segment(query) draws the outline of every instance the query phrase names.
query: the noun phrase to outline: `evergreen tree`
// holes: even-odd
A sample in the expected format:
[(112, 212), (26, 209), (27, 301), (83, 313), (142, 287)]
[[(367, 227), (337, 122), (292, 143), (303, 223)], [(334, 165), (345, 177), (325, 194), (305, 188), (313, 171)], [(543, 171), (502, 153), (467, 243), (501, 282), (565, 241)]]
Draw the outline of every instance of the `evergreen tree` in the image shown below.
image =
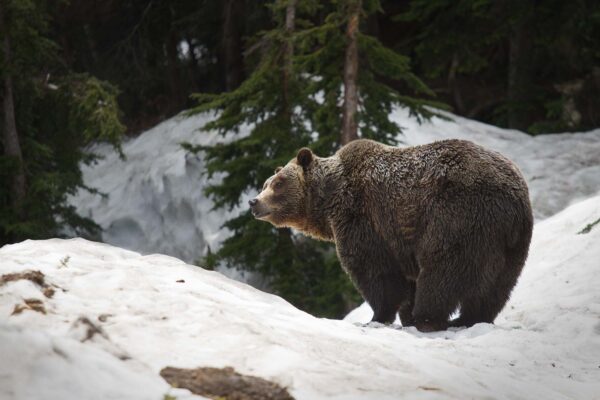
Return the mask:
[[(594, 39), (600, 35), (600, 6), (598, 2), (582, 0), (567, 2), (555, 0), (539, 1), (443, 0), (412, 0), (407, 10), (394, 18), (397, 22), (409, 24), (408, 39), (398, 45), (403, 51), (415, 54), (416, 67), (440, 93), (448, 93), (450, 101), (458, 114), (502, 126), (521, 129), (533, 133), (592, 128), (600, 113), (593, 105), (592, 93), (598, 93), (597, 70), (600, 60), (600, 42)], [(574, 113), (580, 115), (569, 115), (569, 102)]]
[[(238, 206), (243, 193), (258, 189), (278, 165), (285, 165), (300, 147), (310, 145), (319, 154), (328, 155), (343, 142), (341, 118), (343, 112), (340, 106), (344, 87), (343, 73), (348, 46), (353, 46), (354, 73), (346, 77), (346, 86), (351, 81), (355, 86), (355, 108), (351, 115), (362, 136), (394, 144), (400, 129), (388, 116), (394, 104), (403, 104), (419, 115), (430, 115), (424, 105), (432, 103), (402, 95), (384, 83), (383, 79), (401, 80), (420, 93), (431, 94), (425, 85), (410, 71), (408, 59), (386, 48), (375, 38), (359, 32), (359, 22), (380, 9), (378, 1), (367, 1), (363, 4), (354, 0), (332, 2), (277, 0), (270, 6), (275, 27), (261, 33), (249, 46), (249, 52), (260, 50), (260, 54), (253, 54), (254, 66), (251, 75), (235, 90), (217, 95), (201, 94), (194, 96), (200, 103), (192, 112), (219, 111), (218, 117), (202, 128), (226, 133), (238, 130), (244, 123), (251, 127), (248, 135), (234, 138), (213, 147), (186, 146), (191, 151), (205, 151), (208, 174), (225, 173), (221, 183), (208, 188), (206, 193), (213, 198), (216, 208)], [(224, 224), (233, 233), (218, 252), (206, 260), (210, 264), (223, 261), (228, 265), (260, 272), (271, 279), (271, 288), (297, 306), (318, 315), (341, 316), (358, 297), (338, 264), (332, 247), (295, 234), (288, 229), (276, 229), (266, 223), (254, 220), (248, 211)], [(351, 25), (354, 32), (347, 42), (345, 33)]]
[[(323, 20), (299, 33), (298, 40), (301, 53), (298, 57), (299, 69), (316, 78), (309, 81), (301, 95), (311, 99), (323, 97), (323, 101), (312, 101), (307, 104), (306, 116), (311, 122), (312, 129), (320, 134), (316, 142), (316, 149), (326, 154), (333, 152), (340, 144), (345, 143), (342, 136), (345, 124), (343, 118), (347, 102), (341, 102), (346, 94), (347, 84), (356, 85), (355, 95), (356, 104), (352, 123), (364, 138), (368, 138), (391, 144), (396, 143), (401, 128), (388, 118), (394, 106), (401, 105), (408, 108), (414, 117), (431, 117), (432, 113), (426, 106), (445, 108), (444, 104), (423, 98), (434, 97), (433, 92), (411, 71), (410, 59), (386, 47), (374, 36), (368, 34), (361, 27), (370, 16), (383, 11), (378, 0), (364, 0), (360, 2), (353, 0), (340, 0), (331, 3)], [(357, 48), (350, 51), (356, 65), (350, 79), (344, 74), (347, 64), (348, 49), (354, 46), (354, 40)], [(353, 31), (354, 39), (349, 36), (349, 30)], [(404, 94), (399, 92), (397, 87), (403, 88)], [(413, 97), (405, 93), (421, 96), (419, 98)], [(320, 150), (320, 144), (326, 145)], [(358, 25), (355, 19), (358, 15)], [(356, 9), (360, 5), (358, 14)]]
[[(457, 114), (503, 126), (527, 128), (531, 133), (594, 128), (600, 117), (595, 101), (600, 91), (598, 80), (600, 19), (599, 2), (590, 0), (561, 1), (557, 0), (534, 1), (438, 0), (382, 1), (385, 10), (377, 11), (380, 2), (368, 0), (316, 2), (312, 0), (297, 0), (298, 8), (314, 7), (311, 15), (303, 14), (311, 26), (299, 26), (295, 36), (298, 55), (308, 55), (311, 49), (321, 49), (315, 58), (323, 60), (328, 52), (332, 66), (319, 66), (320, 76), (327, 70), (337, 76), (336, 88), (353, 87), (343, 83), (346, 52), (350, 48), (356, 48), (356, 79), (364, 79), (377, 65), (370, 66), (365, 52), (381, 53), (365, 44), (366, 35), (413, 59), (412, 68)], [(235, 89), (254, 69), (264, 41), (244, 46), (243, 37), (254, 37), (259, 30), (273, 28), (274, 23), (264, 1), (252, 0), (203, 1), (127, 0), (116, 2), (90, 2), (86, 0), (57, 2), (52, 29), (61, 48), (61, 57), (70, 70), (88, 73), (118, 85), (122, 90), (119, 100), (130, 132), (136, 133), (194, 104), (188, 98), (189, 92), (218, 93)], [(422, 96), (403, 79), (388, 79), (388, 72), (375, 72), (375, 80), (405, 95)], [(350, 10), (361, 2), (362, 6), (355, 29), (356, 47), (346, 40)], [(328, 109), (318, 109), (319, 113), (335, 131), (343, 126), (344, 114), (335, 115)], [(369, 118), (377, 109), (361, 115), (364, 97), (355, 102), (358, 117)], [(369, 126), (356, 119), (351, 126), (362, 129)], [(330, 43), (317, 43), (317, 31)], [(301, 49), (305, 37), (309, 48)]]
[[(21, 205), (25, 196), (26, 188), (25, 174), (23, 166), (23, 157), (16, 123), (16, 119), (14, 106), (13, 83), (12, 72), (6, 71), (3, 75), (2, 105), (3, 119), (3, 133), (4, 153), (7, 158), (14, 163), (14, 168), (13, 175), (9, 186), (12, 194), (10, 201), (12, 207), (15, 213), (21, 214)], [(10, 65), (13, 61), (11, 38), (8, 33), (7, 26), (5, 20), (5, 5), (0, 2), (0, 33), (3, 37), (2, 40), (2, 54), (5, 65)]]
[[(85, 148), (96, 140), (108, 141), (118, 148), (124, 128), (118, 120), (117, 91), (111, 85), (84, 74), (72, 74), (61, 65), (57, 46), (48, 34), (48, 21), (51, 10), (46, 2), (41, 0), (3, 0), (1, 5), (2, 17), (1, 33), (5, 49), (0, 56), (0, 74), (4, 83), (3, 100), (3, 140), (0, 155), (0, 244), (31, 238), (41, 238), (63, 236), (69, 232), (79, 235), (92, 235), (99, 229), (92, 221), (77, 215), (74, 208), (67, 203), (67, 197), (83, 186), (79, 162), (92, 162), (96, 157)], [(20, 155), (14, 151), (14, 141), (20, 146)], [(23, 181), (18, 191), (14, 183)], [(6, 107), (12, 101), (14, 107)]]
[[(296, 149), (311, 142), (304, 115), (294, 110), (304, 110), (307, 99), (300, 95), (301, 86), (306, 84), (307, 79), (297, 72), (295, 59), (294, 38), (296, 26), (309, 23), (300, 16), (313, 10), (314, 5), (303, 2), (304, 8), (296, 8), (296, 2), (277, 1), (271, 8), (276, 24), (274, 29), (262, 32), (250, 47), (254, 51), (255, 65), (253, 73), (236, 90), (219, 95), (200, 94), (195, 96), (201, 105), (192, 112), (220, 111), (219, 118), (206, 125), (205, 130), (215, 129), (224, 134), (237, 130), (244, 124), (253, 125), (249, 135), (211, 148), (189, 148), (194, 151), (201, 150), (206, 151), (207, 171), (209, 175), (219, 172), (227, 173), (220, 184), (208, 188), (207, 192), (213, 199), (216, 207), (233, 207), (238, 205), (243, 192), (259, 187), (278, 165), (284, 165)], [(223, 260), (229, 265), (260, 272), (271, 279), (270, 285), (278, 293), (284, 294), (289, 301), (304, 309), (317, 310), (329, 315), (340, 314), (343, 310), (343, 297), (346, 290), (325, 290), (321, 282), (326, 280), (329, 286), (344, 286), (345, 282), (326, 260), (334, 256), (325, 247), (292, 235), (289, 229), (277, 230), (256, 220), (247, 212), (224, 224), (233, 234), (216, 254), (206, 261), (210, 264)], [(329, 275), (335, 279), (323, 279)]]

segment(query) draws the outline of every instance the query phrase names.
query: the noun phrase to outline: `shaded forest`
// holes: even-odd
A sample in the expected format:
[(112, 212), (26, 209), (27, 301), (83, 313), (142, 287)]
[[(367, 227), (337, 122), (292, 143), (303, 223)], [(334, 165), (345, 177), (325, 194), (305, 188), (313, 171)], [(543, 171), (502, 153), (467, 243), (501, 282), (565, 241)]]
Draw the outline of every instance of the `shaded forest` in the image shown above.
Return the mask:
[[(369, 13), (361, 22), (361, 30), (377, 39), (388, 48), (410, 58), (413, 72), (427, 83), (440, 101), (450, 106), (454, 113), (500, 126), (525, 130), (533, 133), (591, 129), (600, 123), (598, 107), (594, 100), (600, 89), (599, 53), (600, 11), (596, 1), (551, 1), (414, 0), (402, 1), (363, 2)], [(258, 33), (276, 27), (277, 21), (270, 2), (246, 0), (202, 1), (114, 1), (96, 2), (73, 0), (47, 11), (48, 38), (55, 42), (62, 67), (74, 72), (85, 72), (116, 85), (120, 89), (119, 104), (123, 111), (124, 121), (132, 133), (148, 128), (160, 120), (193, 105), (188, 96), (193, 92), (217, 93), (234, 89), (251, 74), (262, 45), (255, 40)], [(307, 19), (314, 24), (322, 24), (333, 6), (344, 2), (316, 2), (299, 0), (298, 8), (314, 7)], [(396, 80), (388, 84), (407, 95), (411, 90)]]
[[(258, 189), (277, 165), (285, 164), (299, 147), (310, 145), (319, 154), (328, 154), (359, 135), (394, 144), (402, 130), (387, 118), (394, 106), (408, 107), (417, 118), (429, 118), (433, 107), (445, 108), (465, 117), (534, 134), (588, 130), (600, 126), (600, 7), (597, 1), (519, 0), (397, 0), (279, 0), (271, 1), (237, 0), (208, 1), (122, 0), (92, 1), (0, 0), (0, 84), (2, 140), (0, 150), (0, 245), (25, 239), (79, 235), (98, 239), (101, 229), (94, 222), (76, 214), (66, 197), (77, 190), (96, 190), (85, 186), (78, 165), (95, 161), (90, 144), (107, 140), (118, 152), (123, 135), (135, 135), (184, 109), (192, 113), (219, 110), (218, 117), (203, 128), (225, 132), (236, 131), (243, 123), (254, 126), (249, 136), (210, 148), (187, 148), (205, 154), (208, 174), (226, 172), (224, 181), (206, 189), (217, 207), (234, 208), (244, 191)], [(248, 213), (225, 223), (234, 234), (218, 251), (200, 262), (209, 269), (221, 263), (258, 272), (270, 278), (271, 288), (297, 306), (318, 315), (339, 316), (356, 304), (358, 297), (343, 274), (330, 247), (254, 221)]]

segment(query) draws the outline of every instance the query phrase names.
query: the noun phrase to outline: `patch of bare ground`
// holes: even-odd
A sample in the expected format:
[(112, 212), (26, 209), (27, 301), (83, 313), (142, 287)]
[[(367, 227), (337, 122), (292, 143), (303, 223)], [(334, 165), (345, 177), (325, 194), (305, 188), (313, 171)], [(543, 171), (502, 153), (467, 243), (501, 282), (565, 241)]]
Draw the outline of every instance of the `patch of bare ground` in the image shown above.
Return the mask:
[(170, 367), (166, 367), (161, 370), (160, 375), (173, 387), (189, 389), (192, 393), (215, 399), (240, 400), (293, 400), (293, 398), (286, 389), (273, 382), (257, 377), (239, 374), (232, 367), (220, 368), (208, 368), (185, 369)]
[[(39, 287), (43, 295), (47, 298), (52, 298), (55, 293), (55, 285), (51, 285), (46, 282), (45, 276), (41, 271), (31, 270), (25, 270), (27, 271), (5, 274), (0, 276), (0, 287), (10, 282), (21, 280), (28, 280), (30, 281)], [(19, 314), (26, 310), (36, 311), (46, 315), (46, 310), (42, 300), (33, 298), (27, 298), (29, 299), (24, 299), (22, 304), (16, 304), (11, 315)]]
[(30, 310), (42, 313), (43, 314), (47, 314), (43, 302), (38, 299), (29, 298), (31, 299), (24, 299), (22, 304), (16, 304), (11, 315), (21, 314), (20, 313), (26, 310)]
[(46, 283), (45, 279), (45, 275), (40, 271), (31, 270), (27, 270), (23, 272), (5, 274), (0, 277), (0, 287), (9, 282), (20, 280), (28, 280), (32, 282), (40, 287), (45, 297), (49, 298), (53, 297), (55, 292), (54, 288), (50, 285)]
[(82, 336), (80, 340), (82, 343), (92, 339), (96, 334), (107, 340), (110, 340), (106, 334), (101, 327), (96, 325), (88, 318), (84, 316), (80, 316), (73, 324), (73, 328), (78, 329), (76, 328), (83, 327), (85, 332), (83, 336)]

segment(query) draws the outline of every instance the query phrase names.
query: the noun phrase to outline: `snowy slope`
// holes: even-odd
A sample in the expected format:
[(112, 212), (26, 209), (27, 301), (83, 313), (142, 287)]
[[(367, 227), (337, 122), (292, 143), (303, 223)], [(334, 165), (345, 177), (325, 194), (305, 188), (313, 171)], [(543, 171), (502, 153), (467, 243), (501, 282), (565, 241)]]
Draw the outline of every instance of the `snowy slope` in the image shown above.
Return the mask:
[[(122, 161), (107, 146), (100, 146), (97, 150), (106, 157), (97, 166), (82, 168), (86, 184), (110, 195), (108, 199), (82, 191), (71, 200), (81, 214), (91, 217), (104, 228), (103, 241), (146, 254), (155, 252), (167, 254), (192, 262), (205, 254), (209, 246), (214, 251), (228, 234), (220, 225), (233, 214), (220, 210), (210, 212), (213, 204), (202, 194), (207, 182), (201, 173), (204, 168), (202, 156), (188, 158), (178, 143), (186, 141), (211, 145), (219, 138), (213, 133), (197, 132), (208, 120), (207, 114), (190, 118), (174, 117), (124, 144), (123, 148), (128, 160)], [(600, 192), (600, 130), (585, 133), (537, 136), (532, 138), (519, 131), (505, 130), (448, 114), (453, 121), (435, 118), (420, 125), (403, 110), (396, 110), (390, 117), (406, 129), (400, 139), (410, 146), (447, 138), (462, 138), (471, 140), (506, 154), (521, 167), (529, 183), (535, 215), (540, 219), (558, 212), (574, 200), (588, 197)], [(240, 134), (248, 132), (245, 127)], [(242, 210), (247, 202), (242, 201)]]
[[(205, 271), (168, 256), (140, 254), (80, 239), (29, 241), (0, 248), (0, 275), (34, 269), (46, 275), (46, 284), (57, 286), (53, 297), (44, 297), (38, 285), (24, 280), (9, 282), (0, 287), (0, 399), (85, 398), (161, 399), (168, 389), (157, 373), (164, 367), (232, 366), (239, 372), (267, 378), (287, 387), (297, 399), (600, 399), (600, 224), (586, 234), (577, 234), (588, 224), (600, 218), (600, 195), (579, 203), (536, 225), (529, 259), (514, 294), (495, 325), (481, 324), (465, 330), (425, 334), (409, 329), (360, 327), (348, 321), (318, 319), (298, 310), (280, 298), (229, 279), (216, 272)], [(47, 314), (27, 310), (11, 316), (14, 306), (30, 298), (43, 301)], [(83, 315), (104, 331), (88, 340), (78, 321)], [(179, 392), (174, 392), (180, 399), (188, 397)]]
[(160, 399), (159, 393), (169, 394), (169, 387), (150, 373), (138, 371), (134, 362), (124, 363), (114, 356), (94, 347), (60, 335), (52, 335), (38, 328), (24, 328), (8, 324), (3, 321), (0, 325), (0, 396), (3, 400), (18, 399), (28, 400), (49, 399), (84, 399), (88, 400), (119, 399)]
[(110, 196), (106, 198), (82, 190), (71, 201), (82, 215), (91, 217), (105, 229), (103, 236), (105, 242), (146, 253), (157, 252), (176, 255), (190, 263), (206, 252), (209, 245), (213, 250), (226, 234), (219, 229), (228, 214), (224, 212), (211, 213), (212, 203), (206, 201), (202, 190), (207, 184), (207, 178), (202, 175), (203, 163), (201, 158), (186, 154), (180, 144), (187, 141), (195, 144), (212, 145), (219, 139), (216, 134), (197, 131), (207, 122), (206, 115), (187, 118), (175, 117), (160, 124), (134, 139), (124, 143), (123, 150), (127, 158), (124, 162), (109, 146), (98, 146), (94, 151), (105, 157), (95, 165), (83, 167), (84, 180), (87, 185), (96, 188)]

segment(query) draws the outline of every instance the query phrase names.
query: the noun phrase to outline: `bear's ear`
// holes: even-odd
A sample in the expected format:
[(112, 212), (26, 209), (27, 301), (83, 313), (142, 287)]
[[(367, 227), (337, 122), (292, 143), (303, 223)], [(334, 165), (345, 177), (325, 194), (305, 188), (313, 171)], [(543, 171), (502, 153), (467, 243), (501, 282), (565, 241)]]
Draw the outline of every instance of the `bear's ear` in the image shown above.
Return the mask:
[(275, 174), (279, 173), (283, 168), (284, 167), (278, 166), (274, 171)]
[(311, 163), (313, 159), (313, 155), (312, 151), (308, 148), (303, 148), (301, 149), (300, 149), (297, 155), (297, 163), (304, 168), (308, 167)]

